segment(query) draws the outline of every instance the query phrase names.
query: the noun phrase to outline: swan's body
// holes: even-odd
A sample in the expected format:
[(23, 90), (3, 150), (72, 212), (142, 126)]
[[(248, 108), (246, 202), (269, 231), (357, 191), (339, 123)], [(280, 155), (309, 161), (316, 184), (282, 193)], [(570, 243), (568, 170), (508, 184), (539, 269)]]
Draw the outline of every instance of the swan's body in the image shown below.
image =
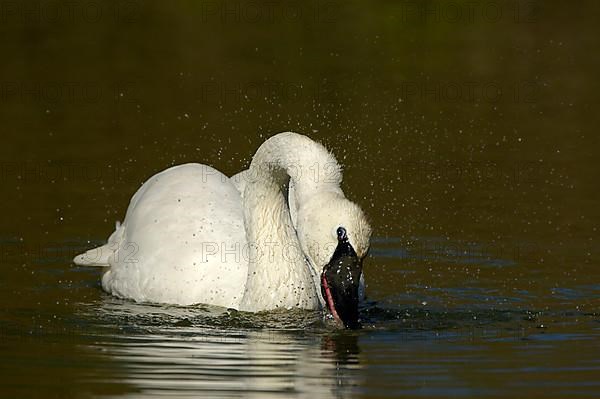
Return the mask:
[(360, 209), (345, 198), (340, 188), (341, 170), (334, 157), (321, 146), (306, 137), (293, 133), (282, 133), (269, 139), (258, 149), (248, 170), (231, 179), (207, 165), (189, 164), (173, 167), (157, 174), (144, 183), (132, 198), (124, 221), (111, 236), (107, 244), (76, 257), (75, 264), (109, 266), (102, 279), (102, 287), (109, 293), (138, 301), (168, 303), (183, 305), (202, 303), (253, 311), (295, 307), (316, 310), (327, 302), (319, 288), (325, 268), (338, 252), (339, 226), (347, 226), (348, 233), (343, 242), (355, 252), (353, 257), (362, 259), (368, 249), (370, 229)]
[(173, 303), (183, 305), (202, 303), (238, 308), (247, 278), (247, 265), (235, 258), (238, 253), (227, 254), (221, 252), (237, 245), (246, 247), (246, 237), (243, 224), (243, 212), (240, 194), (223, 174), (204, 165), (187, 164), (170, 168), (153, 176), (142, 186), (132, 198), (123, 224), (118, 226), (108, 244), (76, 258), (76, 263), (83, 263), (87, 259), (93, 260), (107, 255), (105, 262), (110, 267), (102, 277), (102, 286), (108, 293), (142, 302)]

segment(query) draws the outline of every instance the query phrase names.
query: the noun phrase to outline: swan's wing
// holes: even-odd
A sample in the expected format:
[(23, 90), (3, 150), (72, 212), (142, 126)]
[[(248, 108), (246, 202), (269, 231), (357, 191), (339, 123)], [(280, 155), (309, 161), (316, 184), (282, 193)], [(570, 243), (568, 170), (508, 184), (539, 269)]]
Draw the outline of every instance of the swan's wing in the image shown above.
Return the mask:
[(150, 178), (133, 197), (128, 208), (117, 245), (107, 259), (111, 267), (104, 275), (102, 281), (103, 288), (110, 293), (140, 301), (171, 303), (183, 305), (202, 303), (231, 307), (237, 307), (243, 293), (247, 277), (246, 240), (240, 194), (228, 178), (211, 167), (197, 164), (187, 164), (168, 169)]
[(243, 197), (246, 185), (247, 182), (250, 176), (248, 170), (246, 169), (230, 177), (231, 182), (238, 191), (241, 197)]
[[(231, 182), (236, 188), (242, 197), (243, 197), (245, 189), (248, 179), (253, 178), (250, 174), (248, 168), (230, 177)], [(290, 178), (288, 189), (288, 193), (287, 197), (289, 210), (293, 226), (296, 228), (297, 218), (297, 206), (293, 181)]]

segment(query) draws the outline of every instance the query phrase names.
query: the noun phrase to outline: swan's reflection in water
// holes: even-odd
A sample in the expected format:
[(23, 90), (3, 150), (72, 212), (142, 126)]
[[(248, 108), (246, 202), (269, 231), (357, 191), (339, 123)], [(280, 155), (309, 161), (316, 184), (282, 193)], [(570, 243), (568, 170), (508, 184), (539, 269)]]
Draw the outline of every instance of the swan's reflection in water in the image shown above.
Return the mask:
[[(142, 396), (157, 395), (228, 397), (306, 396), (325, 397), (348, 397), (361, 385), (358, 336), (353, 332), (327, 330), (319, 323), (311, 323), (320, 316), (310, 315), (307, 320), (299, 318), (302, 325), (292, 328), (287, 325), (293, 322), (292, 315), (281, 323), (287, 326), (239, 328), (239, 324), (249, 323), (266, 324), (275, 316), (269, 315), (254, 321), (234, 313), (204, 309), (199, 316), (189, 309), (153, 307), (132, 304), (119, 307), (114, 303), (102, 308), (119, 324), (127, 326), (124, 333), (103, 336), (95, 349), (99, 349), (119, 365), (122, 374), (118, 377)], [(221, 328), (210, 327), (211, 323)], [(119, 313), (118, 320), (113, 318)]]

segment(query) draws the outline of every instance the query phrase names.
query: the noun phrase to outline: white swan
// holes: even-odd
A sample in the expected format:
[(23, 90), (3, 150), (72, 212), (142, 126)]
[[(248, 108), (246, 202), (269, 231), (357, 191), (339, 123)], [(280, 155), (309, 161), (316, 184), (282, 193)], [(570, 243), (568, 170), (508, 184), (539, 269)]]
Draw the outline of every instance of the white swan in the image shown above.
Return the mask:
[(350, 327), (358, 322), (359, 282), (362, 276), (362, 262), (369, 248), (371, 229), (361, 209), (346, 198), (340, 188), (341, 168), (333, 156), (321, 145), (302, 135), (286, 132), (271, 137), (260, 146), (253, 158), (249, 169), (231, 179), (209, 166), (198, 164), (186, 164), (170, 168), (151, 177), (133, 196), (124, 220), (110, 237), (107, 244), (75, 257), (76, 265), (109, 266), (102, 278), (102, 288), (113, 295), (138, 301), (187, 305), (201, 303), (234, 308), (246, 311), (259, 311), (280, 308), (328, 309), (337, 321)]

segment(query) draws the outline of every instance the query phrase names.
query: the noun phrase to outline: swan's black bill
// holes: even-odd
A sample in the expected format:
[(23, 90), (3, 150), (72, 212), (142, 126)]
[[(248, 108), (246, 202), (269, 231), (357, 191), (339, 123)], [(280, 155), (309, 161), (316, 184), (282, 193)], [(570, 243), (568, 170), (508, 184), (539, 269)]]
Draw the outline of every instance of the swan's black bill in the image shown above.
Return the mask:
[(348, 328), (360, 328), (358, 307), (359, 305), (359, 288), (360, 278), (362, 271), (362, 259), (359, 259), (355, 251), (348, 241), (347, 237), (344, 230), (344, 234), (338, 234), (338, 244), (334, 253), (330, 261), (324, 268), (321, 278), (321, 291), (327, 307), (336, 320)]

